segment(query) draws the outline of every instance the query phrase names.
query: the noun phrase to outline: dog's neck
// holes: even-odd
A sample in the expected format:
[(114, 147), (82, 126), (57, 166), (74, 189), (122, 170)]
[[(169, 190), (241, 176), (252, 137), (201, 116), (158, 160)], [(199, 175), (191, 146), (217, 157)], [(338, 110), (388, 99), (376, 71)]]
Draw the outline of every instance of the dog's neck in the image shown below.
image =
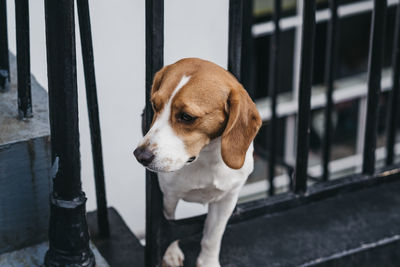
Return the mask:
[(221, 137), (218, 137), (210, 141), (210, 143), (205, 146), (201, 151), (199, 155), (198, 161), (206, 162), (209, 164), (218, 164), (222, 163), (225, 164), (223, 161), (221, 154)]

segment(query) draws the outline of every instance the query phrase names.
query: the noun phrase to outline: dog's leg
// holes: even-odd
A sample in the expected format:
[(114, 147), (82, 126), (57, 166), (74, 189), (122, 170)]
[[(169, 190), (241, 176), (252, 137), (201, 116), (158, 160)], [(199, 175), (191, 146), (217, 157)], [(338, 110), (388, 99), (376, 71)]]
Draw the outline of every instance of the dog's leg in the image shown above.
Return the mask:
[[(170, 244), (165, 253), (164, 253), (162, 265), (164, 267), (176, 267), (183, 266), (184, 257), (183, 253), (179, 247), (178, 240), (176, 240)], [(175, 212), (179, 199), (174, 196), (169, 196), (165, 194), (164, 195), (163, 199), (164, 205), (164, 216), (169, 220), (174, 220), (175, 218)]]
[(204, 228), (203, 235), (201, 242), (201, 251), (199, 256), (197, 260), (197, 267), (220, 267), (219, 259), (219, 255), (222, 238), (227, 223), (233, 211), (237, 201), (238, 197), (238, 193), (234, 192), (229, 194), (219, 201), (209, 204), (208, 214), (206, 220)]
[(179, 200), (176, 196), (164, 194), (163, 197), (164, 215), (167, 220), (174, 220), (175, 218), (175, 213), (177, 205)]

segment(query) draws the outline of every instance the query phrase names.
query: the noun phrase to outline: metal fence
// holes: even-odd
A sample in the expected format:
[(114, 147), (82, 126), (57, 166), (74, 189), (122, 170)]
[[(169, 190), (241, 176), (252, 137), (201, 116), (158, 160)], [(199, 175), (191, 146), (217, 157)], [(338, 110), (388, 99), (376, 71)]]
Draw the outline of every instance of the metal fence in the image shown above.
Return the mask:
[[(74, 1), (68, 0), (54, 1), (46, 0), (45, 3), (49, 106), (51, 137), (53, 190), (50, 198), (49, 247), (45, 261), (45, 266), (62, 266), (78, 264), (80, 266), (94, 266), (95, 262), (93, 254), (89, 246), (89, 236), (86, 219), (86, 198), (81, 186), (79, 140), (76, 63)], [(103, 164), (101, 138), (92, 44), (89, 9), (88, 0), (78, 0), (77, 4), (85, 79), (93, 157), (97, 203), (99, 232), (102, 237), (107, 238), (109, 234)], [(32, 108), (29, 30), (29, 0), (15, 0), (16, 24), (18, 91), (18, 109), (19, 119), (28, 119), (34, 115)], [(8, 45), (6, 0), (0, 0), (0, 90), (8, 90), (10, 83), (10, 74)]]
[[(330, 134), (332, 126), (333, 96), (335, 77), (335, 60), (337, 53), (338, 0), (331, 0), (328, 36), (328, 45), (326, 53), (325, 80), (326, 87), (325, 130), (323, 146), (323, 179), (309, 176), (307, 172), (308, 164), (312, 77), (316, 11), (316, 1), (303, 1), (302, 31), (300, 69), (296, 150), (296, 161), (294, 169), (286, 165), (291, 178), (291, 191), (277, 196), (245, 203), (237, 206), (230, 222), (242, 221), (267, 212), (280, 211), (318, 199), (326, 198), (346, 190), (352, 190), (399, 178), (400, 167), (393, 165), (395, 136), (398, 123), (398, 111), (395, 107), (399, 100), (398, 91), (399, 73), (398, 66), (399, 10), (397, 16), (393, 62), (393, 82), (387, 143), (387, 154), (386, 167), (375, 171), (375, 158), (379, 96), (381, 92), (381, 77), (383, 45), (387, 2), (375, 0), (371, 30), (368, 76), (368, 98), (362, 172), (333, 181), (329, 181), (329, 167), (332, 139)], [(162, 214), (162, 200), (155, 174), (147, 173), (147, 203), (146, 266), (157, 266), (167, 243), (182, 236), (201, 231), (203, 216), (169, 222), (165, 220)], [(281, 1), (274, 0), (273, 33), (271, 42), (269, 84), (271, 107), (269, 150), (266, 154), (269, 163), (270, 195), (274, 194), (273, 180), (278, 159), (275, 146), (277, 137), (276, 127), (277, 115), (277, 83), (279, 55), (279, 42), (281, 30)], [(146, 83), (146, 99), (149, 99), (150, 86), (154, 73), (162, 67), (163, 47), (163, 1), (154, 0), (147, 1), (146, 40), (146, 64), (147, 68)], [(229, 27), (228, 69), (239, 79), (248, 66), (242, 66), (246, 60), (241, 61), (241, 55), (247, 53), (243, 49), (248, 48), (247, 39), (241, 39), (250, 31), (245, 28), (249, 13), (246, 9), (246, 1), (230, 0)], [(148, 128), (151, 123), (151, 106), (147, 102), (146, 111), (146, 120)], [(310, 178), (316, 183), (307, 187)]]
[[(338, 0), (330, 0), (330, 14), (325, 71), (326, 95), (324, 149), (323, 158), (323, 179), (309, 187), (308, 163), (313, 53), (316, 17), (316, 1), (304, 1), (303, 11), (296, 150), (296, 163), (294, 169), (289, 168), (291, 179), (291, 191), (283, 194), (238, 205), (229, 222), (241, 221), (269, 212), (280, 211), (319, 199), (327, 198), (343, 191), (349, 191), (400, 178), (400, 167), (394, 164), (394, 146), (397, 127), (399, 120), (398, 113), (400, 74), (400, 5), (397, 10), (393, 55), (393, 86), (391, 93), (390, 115), (388, 121), (386, 166), (380, 170), (375, 168), (375, 158), (378, 112), (378, 101), (381, 90), (382, 57), (387, 1), (374, 0), (374, 4), (369, 53), (367, 111), (362, 172), (330, 182), (328, 165), (330, 160), (333, 99), (335, 76), (334, 72), (337, 44)], [(47, 266), (62, 266), (70, 264), (85, 266), (94, 266), (94, 258), (89, 246), (89, 238), (85, 214), (85, 196), (81, 189), (78, 120), (75, 37), (74, 0), (45, 0), (47, 57), (51, 136), (54, 184), (50, 202), (51, 207), (50, 230), (49, 234), (50, 246), (45, 262)], [(108, 238), (109, 234), (97, 98), (88, 0), (77, 0), (82, 49), (95, 173), (99, 228), (103, 238)], [(163, 215), (162, 197), (156, 174), (146, 171), (146, 238), (145, 261), (148, 267), (159, 266), (164, 251), (169, 242), (183, 236), (201, 231), (204, 216), (195, 217), (168, 222)], [(164, 25), (164, 0), (146, 0), (146, 88), (145, 129), (149, 129), (152, 119), (152, 109), (149, 101), (151, 85), (155, 73), (163, 67)], [(19, 118), (27, 118), (33, 115), (30, 93), (29, 29), (28, 0), (16, 0)], [(247, 0), (229, 0), (229, 31), (228, 68), (239, 80), (246, 70), (244, 49), (248, 49), (249, 17)], [(281, 31), (281, 0), (274, 0), (275, 10), (273, 17), (274, 29), (270, 55), (270, 82), (269, 87), (271, 99), (270, 149), (267, 156), (269, 163), (270, 194), (274, 195), (273, 179), (277, 162), (275, 142), (277, 138), (277, 82), (279, 55), (279, 43)], [(0, 85), (3, 90), (8, 87), (9, 72), (5, 0), (0, 0)]]

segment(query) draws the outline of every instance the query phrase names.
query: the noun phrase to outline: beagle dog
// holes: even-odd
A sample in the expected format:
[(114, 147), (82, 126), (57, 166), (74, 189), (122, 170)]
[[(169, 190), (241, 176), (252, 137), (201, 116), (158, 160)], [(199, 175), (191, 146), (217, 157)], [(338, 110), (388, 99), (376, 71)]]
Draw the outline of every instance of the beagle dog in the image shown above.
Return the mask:
[[(164, 215), (169, 221), (174, 219), (176, 206), (179, 200), (208, 204), (208, 214), (206, 219), (201, 242), (201, 251), (197, 259), (197, 267), (220, 267), (219, 256), (222, 237), (229, 218), (237, 202), (239, 191), (253, 169), (253, 142), (262, 122), (255, 105), (245, 90), (233, 75), (214, 63), (196, 58), (186, 58), (165, 67), (156, 73), (151, 90), (151, 99), (154, 115), (151, 127), (134, 152), (138, 161), (148, 169), (158, 173), (159, 184), (163, 193)], [(167, 248), (163, 258), (163, 266), (183, 266), (184, 256), (176, 240)]]

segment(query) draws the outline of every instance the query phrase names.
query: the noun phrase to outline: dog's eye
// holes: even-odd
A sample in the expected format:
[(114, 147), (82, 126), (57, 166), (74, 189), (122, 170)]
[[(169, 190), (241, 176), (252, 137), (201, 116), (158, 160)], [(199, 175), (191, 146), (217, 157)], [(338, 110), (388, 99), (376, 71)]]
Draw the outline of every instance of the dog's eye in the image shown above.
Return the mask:
[(197, 118), (190, 115), (186, 113), (183, 112), (178, 114), (178, 120), (183, 122), (186, 123), (190, 123), (196, 120)]

